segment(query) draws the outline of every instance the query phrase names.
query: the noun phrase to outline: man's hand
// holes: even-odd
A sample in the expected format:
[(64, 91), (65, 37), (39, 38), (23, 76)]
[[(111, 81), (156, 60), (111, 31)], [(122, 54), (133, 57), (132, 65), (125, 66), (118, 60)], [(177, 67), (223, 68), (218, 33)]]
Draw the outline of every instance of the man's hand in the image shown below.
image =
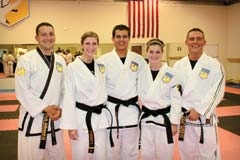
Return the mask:
[(191, 109), (187, 112), (189, 112), (188, 119), (192, 121), (195, 121), (199, 119), (197, 118), (199, 118), (201, 114), (197, 112), (194, 108)]
[(79, 137), (78, 132), (75, 128), (75, 130), (69, 130), (68, 132), (70, 139), (75, 140), (77, 140)]
[(50, 105), (48, 106), (42, 111), (46, 112), (46, 113), (50, 119), (54, 121), (59, 119), (61, 116), (61, 108), (57, 107), (59, 106), (54, 105)]

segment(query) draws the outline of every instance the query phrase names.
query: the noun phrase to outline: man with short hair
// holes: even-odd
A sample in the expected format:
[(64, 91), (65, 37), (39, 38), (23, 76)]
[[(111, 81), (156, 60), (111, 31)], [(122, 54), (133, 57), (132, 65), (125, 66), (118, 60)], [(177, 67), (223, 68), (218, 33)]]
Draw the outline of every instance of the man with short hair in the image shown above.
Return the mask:
[(55, 37), (54, 28), (50, 23), (42, 22), (36, 28), (36, 34), (35, 38), (38, 43), (38, 47), (21, 56), (18, 62), (15, 74), (15, 85), (16, 95), (21, 104), (19, 110), (19, 116), (18, 149), (18, 160), (41, 160), (45, 159), (58, 160), (65, 160), (63, 133), (59, 128), (59, 119), (61, 116), (60, 102), (62, 98), (63, 90), (63, 72), (66, 67), (66, 64), (62, 57), (54, 53), (53, 49), (55, 42)]
[(107, 106), (111, 112), (113, 116), (113, 124), (111, 128), (110, 126), (109, 132), (113, 131), (112, 132), (114, 143), (114, 148), (109, 145), (108, 149), (107, 154), (109, 160), (138, 160), (138, 137), (139, 135), (138, 122), (140, 111), (138, 104), (138, 79), (140, 71), (143, 69), (143, 66), (147, 65), (146, 62), (142, 56), (128, 50), (128, 47), (130, 39), (130, 29), (126, 26), (121, 24), (114, 27), (112, 33), (112, 40), (114, 44), (115, 48), (110, 52), (100, 57), (104, 62), (106, 70), (107, 89), (108, 95), (108, 102)]
[(206, 43), (204, 32), (198, 28), (194, 28), (188, 31), (185, 43), (186, 43), (189, 52), (188, 55), (176, 62), (174, 66), (180, 78), (180, 83), (182, 87), (182, 109), (183, 115), (181, 119), (179, 134), (179, 147), (181, 159), (185, 160), (190, 159), (220, 160), (220, 156), (217, 127), (217, 123), (216, 108), (221, 101), (224, 95), (225, 83), (225, 78), (223, 68), (216, 58), (213, 58), (207, 55), (204, 51), (204, 47)]

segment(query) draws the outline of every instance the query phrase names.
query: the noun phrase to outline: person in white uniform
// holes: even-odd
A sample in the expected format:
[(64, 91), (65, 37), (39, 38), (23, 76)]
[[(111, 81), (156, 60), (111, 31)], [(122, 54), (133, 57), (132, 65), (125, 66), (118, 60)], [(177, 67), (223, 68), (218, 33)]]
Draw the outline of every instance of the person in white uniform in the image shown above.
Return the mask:
[(8, 54), (6, 50), (4, 50), (2, 55), (2, 59), (3, 67), (4, 74), (8, 76), (9, 75), (8, 62), (7, 64), (8, 61), (7, 56), (8, 58)]
[(38, 47), (21, 56), (17, 64), (15, 75), (15, 90), (17, 98), (21, 104), (19, 110), (19, 116), (18, 149), (18, 160), (40, 160), (44, 159), (49, 160), (65, 160), (63, 133), (59, 128), (59, 119), (61, 116), (61, 110), (60, 108), (63, 91), (63, 72), (66, 67), (64, 59), (52, 51), (55, 43), (55, 38), (54, 27), (49, 22), (43, 22), (36, 26), (36, 34), (35, 38), (38, 43)]
[(179, 148), (181, 159), (219, 160), (220, 156), (217, 127), (217, 123), (216, 108), (223, 98), (224, 94), (225, 84), (225, 79), (223, 67), (216, 58), (213, 58), (207, 55), (204, 51), (204, 47), (206, 43), (204, 32), (198, 28), (194, 28), (188, 31), (185, 43), (186, 43), (189, 52), (187, 56), (179, 60), (175, 63), (174, 67), (178, 72), (180, 79), (180, 83), (182, 87), (182, 101), (181, 103), (183, 115), (181, 119), (179, 134)]
[(127, 26), (119, 24), (114, 27), (112, 33), (112, 39), (115, 47), (112, 51), (101, 56), (100, 58), (104, 63), (106, 68), (108, 101), (107, 106), (111, 112), (113, 116), (113, 125), (109, 130), (109, 134), (112, 129), (114, 143), (114, 147), (108, 145), (107, 156), (107, 160), (136, 160), (138, 157), (138, 135), (139, 137), (138, 121), (140, 113), (140, 109), (138, 105), (138, 81), (139, 73), (142, 69), (147, 64), (142, 56), (128, 50), (128, 46), (130, 39), (130, 30)]
[(8, 72), (9, 76), (13, 76), (14, 74), (13, 67), (15, 60), (15, 59), (12, 53), (10, 51), (9, 54), (7, 56), (7, 63), (9, 72), (8, 70)]
[(163, 49), (165, 44), (161, 40), (153, 38), (147, 42), (147, 55), (148, 65), (145, 67), (147, 68), (145, 73), (141, 73), (139, 80), (141, 88), (139, 95), (142, 105), (142, 112), (139, 126), (141, 130), (140, 138), (141, 142), (140, 144), (141, 150), (141, 160), (150, 160), (164, 159), (168, 160), (173, 159), (173, 150), (174, 148), (173, 137), (177, 132), (177, 125), (179, 124), (181, 112), (180, 100), (181, 98), (180, 86), (178, 84), (176, 73), (167, 64), (162, 62)]
[(63, 103), (63, 108), (62, 117), (60, 125), (62, 129), (67, 129), (71, 140), (72, 156), (73, 160), (96, 160), (100, 159), (105, 160), (106, 158), (106, 139), (107, 129), (111, 124), (108, 120), (107, 115), (108, 117), (111, 113), (106, 107), (107, 96), (106, 87), (106, 77), (105, 68), (104, 64), (97, 59), (93, 59), (96, 53), (99, 45), (99, 39), (98, 35), (94, 32), (90, 31), (83, 34), (81, 38), (81, 43), (83, 50), (83, 55), (78, 57), (71, 63), (69, 63), (65, 74), (65, 91)]

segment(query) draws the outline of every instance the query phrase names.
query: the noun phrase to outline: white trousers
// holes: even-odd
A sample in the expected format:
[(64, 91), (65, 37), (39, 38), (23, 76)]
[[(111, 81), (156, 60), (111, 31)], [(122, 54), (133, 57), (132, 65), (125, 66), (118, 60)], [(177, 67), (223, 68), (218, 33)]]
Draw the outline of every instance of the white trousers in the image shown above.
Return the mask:
[(180, 155), (181, 156), (181, 160), (220, 160), (220, 152), (218, 140), (217, 128), (217, 124), (214, 124), (216, 125), (203, 127), (204, 135), (204, 142), (203, 144), (199, 143), (200, 137), (200, 127), (199, 127), (187, 125), (186, 124), (185, 131), (184, 141), (180, 141), (178, 142)]
[(71, 140), (72, 155), (72, 159), (75, 160), (106, 160), (106, 132), (107, 134), (106, 129), (99, 129), (101, 130), (94, 131), (94, 137), (95, 141), (94, 153), (88, 153), (89, 143), (89, 139), (88, 132), (84, 132), (78, 131), (79, 138), (77, 139), (79, 140)]
[(19, 131), (18, 134), (18, 160), (65, 160), (66, 158), (64, 147), (63, 132), (61, 129), (60, 131), (56, 132), (56, 137), (57, 143), (56, 145), (52, 145), (51, 136), (51, 134), (48, 134), (47, 138), (46, 147), (45, 149), (39, 149), (40, 140), (40, 136), (33, 136), (27, 137), (25, 136), (25, 132)]
[(137, 160), (138, 158), (138, 146), (139, 132), (139, 128), (137, 127), (132, 127), (134, 128), (129, 128), (119, 129), (119, 138), (117, 138), (117, 129), (113, 129), (112, 132), (113, 139), (114, 143), (114, 147), (112, 147), (110, 146), (109, 137), (109, 131), (111, 130), (108, 130), (107, 143), (107, 160)]
[(10, 75), (13, 75), (13, 64), (8, 64), (8, 68), (7, 66), (8, 70), (8, 74)]
[(9, 70), (7, 62), (3, 62), (3, 66), (4, 74), (8, 75), (9, 74)]
[(168, 144), (166, 132), (166, 128), (164, 127), (159, 126), (150, 124), (146, 124), (142, 123), (141, 148), (141, 160), (171, 160), (173, 159), (174, 143)]

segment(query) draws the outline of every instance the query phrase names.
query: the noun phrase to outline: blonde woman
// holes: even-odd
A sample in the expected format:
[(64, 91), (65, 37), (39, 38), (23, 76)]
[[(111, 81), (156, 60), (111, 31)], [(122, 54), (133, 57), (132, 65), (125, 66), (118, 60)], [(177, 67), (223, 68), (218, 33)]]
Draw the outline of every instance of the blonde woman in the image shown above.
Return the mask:
[(87, 160), (106, 159), (106, 128), (109, 127), (109, 124), (106, 117), (109, 113), (105, 106), (105, 103), (107, 99), (106, 87), (105, 68), (104, 64), (94, 58), (98, 48), (99, 44), (99, 40), (98, 35), (94, 32), (87, 32), (82, 35), (81, 39), (81, 43), (83, 50), (83, 55), (77, 57), (73, 62), (68, 65), (65, 75), (65, 93), (63, 103), (63, 109), (62, 116), (61, 127), (68, 130), (71, 141), (72, 149), (72, 154), (73, 160)]

